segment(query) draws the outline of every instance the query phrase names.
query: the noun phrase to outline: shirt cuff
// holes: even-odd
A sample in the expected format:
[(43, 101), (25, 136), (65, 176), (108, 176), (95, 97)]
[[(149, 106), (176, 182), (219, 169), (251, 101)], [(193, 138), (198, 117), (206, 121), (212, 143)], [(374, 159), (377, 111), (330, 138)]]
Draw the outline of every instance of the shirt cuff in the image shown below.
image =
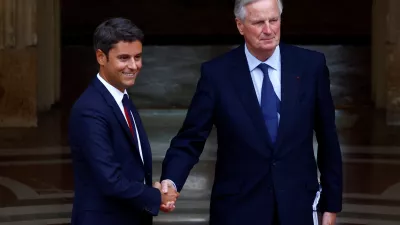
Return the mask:
[(168, 179), (164, 179), (167, 181), (171, 182), (175, 189), (176, 192), (177, 190), (177, 188), (175, 184), (172, 180)]

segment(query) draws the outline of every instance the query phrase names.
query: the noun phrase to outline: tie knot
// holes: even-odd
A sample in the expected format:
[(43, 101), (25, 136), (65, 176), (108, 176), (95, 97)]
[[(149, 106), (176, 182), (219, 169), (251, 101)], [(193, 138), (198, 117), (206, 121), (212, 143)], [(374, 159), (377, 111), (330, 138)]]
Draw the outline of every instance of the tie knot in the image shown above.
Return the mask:
[(267, 75), (268, 77), (268, 71), (269, 65), (268, 65), (264, 63), (260, 63), (258, 66), (261, 70), (263, 72), (264, 76)]
[(122, 102), (124, 106), (128, 106), (129, 104), (129, 100), (130, 102), (128, 95), (126, 94), (124, 94), (122, 101)]

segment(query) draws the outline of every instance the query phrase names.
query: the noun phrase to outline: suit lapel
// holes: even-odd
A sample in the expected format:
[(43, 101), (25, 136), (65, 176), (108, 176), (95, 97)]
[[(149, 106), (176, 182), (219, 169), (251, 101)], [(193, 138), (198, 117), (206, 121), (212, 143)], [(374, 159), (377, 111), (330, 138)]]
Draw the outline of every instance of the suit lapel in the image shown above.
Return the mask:
[(288, 46), (282, 44), (280, 45), (281, 55), (281, 105), (280, 120), (277, 139), (276, 148), (278, 149), (285, 139), (284, 137), (289, 134), (288, 132), (293, 125), (292, 118), (294, 118), (293, 113), (295, 112), (295, 108), (298, 98), (298, 92), (300, 84), (301, 76), (301, 68), (296, 64), (296, 60), (289, 51)]
[(102, 95), (106, 101), (108, 105), (112, 108), (113, 112), (122, 128), (123, 129), (125, 134), (130, 141), (130, 142), (136, 149), (135, 153), (136, 152), (139, 156), (140, 158), (138, 147), (134, 139), (128, 126), (124, 116), (121, 111), (121, 110), (115, 100), (111, 94), (103, 84), (99, 81), (97, 77), (95, 78), (94, 78), (92, 83), (97, 90), (99, 90)]
[(270, 140), (259, 103), (256, 94), (246, 58), (244, 51), (244, 45), (241, 45), (239, 48), (235, 49), (234, 55), (234, 59), (232, 61), (232, 69), (230, 72), (232, 79), (230, 79), (235, 87), (236, 93), (238, 94), (243, 106), (256, 129), (257, 134), (259, 135), (261, 139), (265, 141), (266, 145), (265, 148), (256, 148), (260, 149), (260, 153), (265, 155), (269, 155), (266, 149), (267, 146), (273, 149), (273, 146)]

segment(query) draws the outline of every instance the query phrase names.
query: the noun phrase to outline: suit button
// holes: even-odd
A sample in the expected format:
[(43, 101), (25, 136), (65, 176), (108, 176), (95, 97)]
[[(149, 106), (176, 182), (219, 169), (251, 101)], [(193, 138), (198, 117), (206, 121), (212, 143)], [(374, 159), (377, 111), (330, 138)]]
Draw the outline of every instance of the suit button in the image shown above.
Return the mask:
[(149, 173), (147, 173), (147, 176), (151, 176), (151, 174)]
[(274, 162), (271, 164), (275, 167), (277, 163), (275, 162)]

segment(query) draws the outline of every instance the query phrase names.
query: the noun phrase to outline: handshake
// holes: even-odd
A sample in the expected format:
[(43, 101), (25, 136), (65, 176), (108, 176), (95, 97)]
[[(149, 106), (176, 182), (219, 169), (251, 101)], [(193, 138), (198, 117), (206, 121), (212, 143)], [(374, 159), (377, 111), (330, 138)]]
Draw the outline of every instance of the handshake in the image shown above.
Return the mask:
[(160, 210), (164, 212), (170, 212), (174, 210), (175, 208), (175, 203), (179, 195), (175, 187), (170, 180), (164, 180), (160, 183), (161, 182), (155, 182), (152, 187), (159, 189), (159, 190), (161, 194), (161, 201)]

